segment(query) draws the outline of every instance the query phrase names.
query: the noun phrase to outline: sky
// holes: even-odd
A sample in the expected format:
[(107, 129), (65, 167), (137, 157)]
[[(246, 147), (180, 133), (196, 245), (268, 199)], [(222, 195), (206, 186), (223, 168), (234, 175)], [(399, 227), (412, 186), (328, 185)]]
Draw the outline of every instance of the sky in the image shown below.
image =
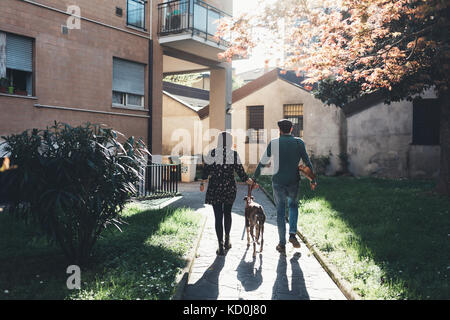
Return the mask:
[[(265, 64), (266, 57), (262, 49), (255, 48), (252, 55), (249, 59), (233, 61), (233, 68), (235, 68), (237, 74), (251, 70), (259, 68), (263, 68)], [(238, 16), (243, 13), (250, 12), (260, 5), (262, 1), (260, 0), (233, 0), (233, 15)], [(269, 64), (270, 66), (274, 66), (274, 61), (270, 61)]]

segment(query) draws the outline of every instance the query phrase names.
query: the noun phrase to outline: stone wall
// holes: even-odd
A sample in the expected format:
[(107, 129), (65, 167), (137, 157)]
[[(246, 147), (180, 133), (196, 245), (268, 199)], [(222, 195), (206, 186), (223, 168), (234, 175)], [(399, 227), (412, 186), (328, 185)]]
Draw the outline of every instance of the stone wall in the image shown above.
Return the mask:
[[(366, 176), (370, 175), (394, 178), (434, 177), (438, 175), (440, 150), (440, 146), (422, 146), (412, 145), (413, 103), (405, 100), (387, 105), (382, 102), (351, 116), (347, 116), (347, 151), (350, 162), (349, 168), (351, 173), (358, 176)], [(426, 92), (423, 97), (434, 98), (433, 92)]]

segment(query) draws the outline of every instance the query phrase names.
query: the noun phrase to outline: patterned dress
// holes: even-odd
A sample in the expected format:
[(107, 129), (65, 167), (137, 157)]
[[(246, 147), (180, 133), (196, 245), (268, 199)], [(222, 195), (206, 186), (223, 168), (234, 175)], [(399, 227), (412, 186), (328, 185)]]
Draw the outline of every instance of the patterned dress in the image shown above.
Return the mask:
[(238, 153), (232, 149), (224, 148), (218, 148), (212, 150), (205, 159), (205, 162), (202, 179), (207, 179), (209, 175), (209, 181), (205, 199), (205, 203), (213, 205), (221, 203), (229, 204), (233, 204), (236, 198), (237, 189), (234, 174), (235, 171), (242, 181), (247, 181), (249, 177), (247, 175), (240, 161)]

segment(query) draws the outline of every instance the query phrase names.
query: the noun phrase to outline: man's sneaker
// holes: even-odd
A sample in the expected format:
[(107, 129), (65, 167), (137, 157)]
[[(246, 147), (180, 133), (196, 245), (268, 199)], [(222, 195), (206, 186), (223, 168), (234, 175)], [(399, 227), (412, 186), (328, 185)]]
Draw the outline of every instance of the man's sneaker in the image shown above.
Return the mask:
[(286, 255), (286, 250), (285, 246), (286, 245), (278, 244), (276, 248), (277, 251), (281, 254)]
[(291, 234), (289, 238), (289, 242), (291, 242), (294, 248), (300, 248), (300, 244), (295, 235), (296, 234)]

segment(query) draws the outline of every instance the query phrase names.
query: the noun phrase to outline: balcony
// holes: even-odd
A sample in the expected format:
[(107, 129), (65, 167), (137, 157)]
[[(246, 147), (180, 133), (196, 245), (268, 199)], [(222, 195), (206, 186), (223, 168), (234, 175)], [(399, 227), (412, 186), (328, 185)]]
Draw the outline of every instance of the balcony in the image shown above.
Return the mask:
[(159, 41), (161, 45), (169, 47), (211, 60), (218, 61), (217, 54), (226, 50), (229, 42), (225, 39), (215, 39), (215, 34), (218, 27), (219, 20), (230, 15), (202, 1), (196, 0), (185, 0), (183, 1), (174, 1), (163, 3), (158, 5), (158, 29)]

